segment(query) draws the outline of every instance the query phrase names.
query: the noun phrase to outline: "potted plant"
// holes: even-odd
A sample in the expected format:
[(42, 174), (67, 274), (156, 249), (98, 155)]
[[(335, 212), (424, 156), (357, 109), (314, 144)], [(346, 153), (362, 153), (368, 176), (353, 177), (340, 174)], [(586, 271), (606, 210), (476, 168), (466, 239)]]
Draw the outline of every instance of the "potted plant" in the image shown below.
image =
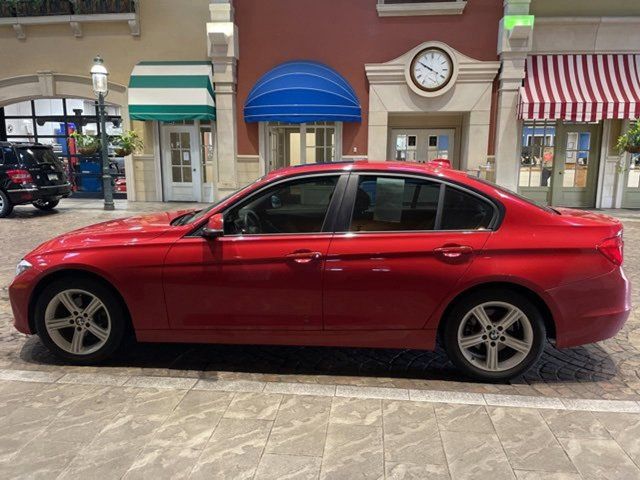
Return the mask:
[(111, 137), (111, 145), (113, 146), (115, 154), (120, 157), (128, 155), (134, 152), (139, 151), (143, 148), (143, 142), (138, 133), (133, 130), (125, 130), (119, 135)]
[(74, 132), (69, 136), (74, 139), (76, 143), (76, 147), (78, 151), (81, 155), (91, 155), (95, 154), (98, 150), (100, 146), (100, 142), (98, 137), (76, 132)]
[(636, 153), (640, 153), (640, 119), (638, 119), (630, 126), (629, 130), (622, 135), (618, 138), (616, 146), (619, 153), (622, 154), (623, 152)]

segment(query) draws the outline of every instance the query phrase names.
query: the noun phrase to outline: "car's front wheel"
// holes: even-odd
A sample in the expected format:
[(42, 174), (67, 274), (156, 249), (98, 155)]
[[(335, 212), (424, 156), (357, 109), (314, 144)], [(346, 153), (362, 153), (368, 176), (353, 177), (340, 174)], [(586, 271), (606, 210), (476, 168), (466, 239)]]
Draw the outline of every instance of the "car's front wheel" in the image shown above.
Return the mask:
[(483, 381), (504, 381), (525, 373), (539, 358), (543, 350), (546, 336), (543, 318), (538, 308), (526, 297), (516, 292), (492, 289), (477, 291), (459, 301), (451, 310), (445, 319), (444, 334), (445, 349), (453, 363), (469, 377)]
[(44, 211), (49, 211), (53, 209), (59, 204), (59, 200), (50, 200), (40, 199), (33, 202), (33, 205), (37, 208)]
[(126, 312), (121, 301), (114, 292), (102, 283), (89, 278), (76, 279), (68, 277), (56, 280), (47, 286), (37, 299), (34, 312), (36, 329), (41, 341), (57, 356), (72, 363), (84, 365), (99, 362), (109, 357), (122, 342), (126, 327)]

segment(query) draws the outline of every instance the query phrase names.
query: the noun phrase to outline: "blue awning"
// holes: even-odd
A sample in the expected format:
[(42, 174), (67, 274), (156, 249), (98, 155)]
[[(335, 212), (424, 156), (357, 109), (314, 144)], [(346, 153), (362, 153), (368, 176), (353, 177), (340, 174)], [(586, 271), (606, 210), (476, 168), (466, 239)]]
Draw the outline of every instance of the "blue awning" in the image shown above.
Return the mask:
[(250, 91), (244, 107), (245, 122), (276, 121), (291, 123), (298, 123), (324, 121), (361, 122), (361, 110), (359, 102), (351, 85), (333, 69), (321, 63), (309, 61), (291, 61), (279, 65), (262, 76)]

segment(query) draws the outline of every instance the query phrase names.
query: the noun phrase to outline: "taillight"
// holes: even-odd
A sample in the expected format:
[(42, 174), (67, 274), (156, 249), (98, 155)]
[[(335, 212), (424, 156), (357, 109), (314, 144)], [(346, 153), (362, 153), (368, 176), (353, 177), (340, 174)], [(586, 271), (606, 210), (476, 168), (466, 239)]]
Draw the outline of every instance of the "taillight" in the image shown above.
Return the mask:
[(623, 245), (624, 243), (621, 235), (616, 235), (618, 236), (608, 238), (604, 240), (596, 247), (598, 251), (614, 264), (618, 266), (622, 265), (623, 261)]
[(13, 170), (9, 170), (6, 172), (12, 182), (19, 184), (23, 184), (34, 183), (31, 175), (27, 170), (17, 169)]

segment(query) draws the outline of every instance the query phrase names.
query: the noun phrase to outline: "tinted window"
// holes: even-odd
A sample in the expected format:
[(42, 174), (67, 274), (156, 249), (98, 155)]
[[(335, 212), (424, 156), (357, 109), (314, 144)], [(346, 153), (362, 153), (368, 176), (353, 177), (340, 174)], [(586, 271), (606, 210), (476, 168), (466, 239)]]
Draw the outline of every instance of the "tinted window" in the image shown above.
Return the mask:
[(441, 229), (446, 230), (474, 230), (484, 228), (488, 228), (493, 216), (494, 211), (492, 205), (478, 197), (452, 187), (447, 186), (445, 192)]
[(3, 160), (5, 165), (14, 165), (18, 163), (16, 155), (12, 147), (2, 147), (2, 154), (4, 155), (0, 155), (0, 164)]
[(330, 177), (312, 178), (288, 182), (272, 188), (233, 208), (225, 214), (225, 234), (269, 234), (292, 233), (312, 233), (321, 231), (328, 208), (339, 177)]
[(352, 231), (396, 231), (431, 230), (435, 229), (440, 184), (419, 179), (395, 177), (375, 176), (360, 176), (358, 185), (350, 229)]
[(59, 165), (59, 161), (51, 149), (47, 148), (18, 148), (17, 151), (22, 164), (33, 166), (43, 164), (48, 164)]

